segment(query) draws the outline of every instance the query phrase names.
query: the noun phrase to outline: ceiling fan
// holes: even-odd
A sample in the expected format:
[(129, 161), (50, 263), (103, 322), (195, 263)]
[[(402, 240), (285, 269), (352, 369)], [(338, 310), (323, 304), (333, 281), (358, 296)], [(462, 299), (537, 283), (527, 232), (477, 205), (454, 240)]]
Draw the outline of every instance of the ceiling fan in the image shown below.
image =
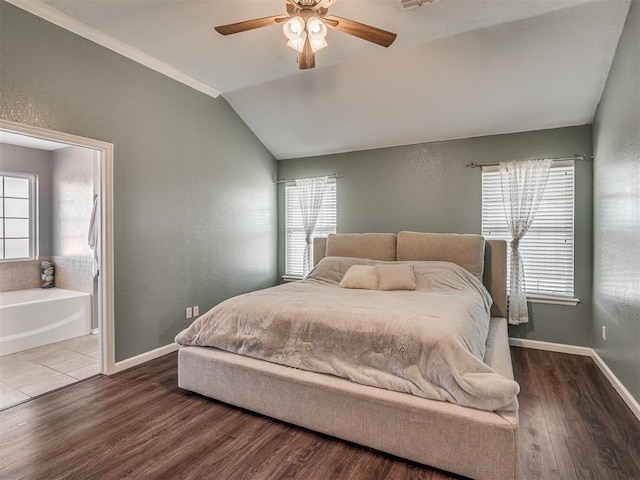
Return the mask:
[(298, 59), (299, 69), (311, 69), (315, 67), (315, 52), (327, 46), (326, 35), (328, 28), (340, 31), (388, 48), (395, 40), (397, 34), (351, 20), (328, 14), (328, 8), (338, 0), (285, 0), (287, 14), (277, 15), (214, 27), (216, 31), (223, 35), (228, 35), (277, 24), (283, 24), (284, 33), (288, 40), (287, 45), (298, 51)]

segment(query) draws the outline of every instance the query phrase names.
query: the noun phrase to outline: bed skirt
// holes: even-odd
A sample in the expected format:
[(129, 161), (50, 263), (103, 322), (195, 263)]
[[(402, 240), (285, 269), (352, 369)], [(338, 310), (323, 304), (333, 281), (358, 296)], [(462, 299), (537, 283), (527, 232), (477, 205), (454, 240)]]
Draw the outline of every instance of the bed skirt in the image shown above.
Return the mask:
[[(517, 477), (517, 444), (518, 412), (488, 412), (358, 384), (334, 376), (304, 371), (211, 348), (187, 346), (179, 350), (179, 387), (280, 420), (444, 470), (480, 480), (511, 480)], [(507, 323), (504, 318), (491, 318), (485, 363), (506, 377), (513, 378), (508, 342)]]

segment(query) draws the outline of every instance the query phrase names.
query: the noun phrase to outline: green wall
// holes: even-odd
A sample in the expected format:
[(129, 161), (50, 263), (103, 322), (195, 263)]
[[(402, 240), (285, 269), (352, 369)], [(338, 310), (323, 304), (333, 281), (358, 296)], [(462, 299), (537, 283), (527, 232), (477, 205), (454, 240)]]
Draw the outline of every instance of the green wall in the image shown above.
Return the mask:
[[(593, 328), (594, 348), (636, 400), (640, 402), (640, 1), (633, 0), (594, 121), (594, 275)], [(601, 334), (602, 325), (607, 327), (607, 341), (603, 340)]]
[(232, 295), (273, 285), (276, 281), (276, 189), (272, 181), (276, 168), (275, 160), (222, 97), (214, 99), (6, 3), (0, 1), (0, 118), (114, 143), (115, 314), (116, 360), (122, 360), (173, 342), (174, 335), (189, 324), (184, 318), (186, 306), (199, 305), (202, 312)]
[[(344, 174), (338, 181), (338, 232), (396, 232), (402, 230), (433, 232), (481, 233), (481, 173), (479, 169), (465, 168), (467, 162), (493, 163), (509, 159), (571, 156), (575, 153), (592, 153), (591, 125), (475, 138), (278, 161), (278, 178), (284, 179), (333, 173)], [(529, 324), (510, 328), (510, 336), (591, 347), (592, 166), (591, 162), (576, 162), (575, 261), (575, 292), (581, 303), (576, 307), (530, 303), (531, 314)], [(284, 272), (284, 194), (282, 185), (279, 189), (279, 274)]]

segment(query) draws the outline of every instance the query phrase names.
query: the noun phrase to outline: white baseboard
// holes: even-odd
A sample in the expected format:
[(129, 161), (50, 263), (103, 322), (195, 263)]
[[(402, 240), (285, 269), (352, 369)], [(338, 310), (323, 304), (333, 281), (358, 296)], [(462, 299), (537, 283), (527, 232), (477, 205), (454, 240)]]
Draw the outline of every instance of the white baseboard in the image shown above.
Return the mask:
[(594, 361), (613, 386), (614, 388), (634, 414), (640, 421), (640, 405), (626, 388), (615, 375), (595, 350), (593, 350), (592, 357)]
[(533, 340), (509, 337), (509, 345), (514, 346), (541, 350), (578, 355), (585, 356), (592, 356), (593, 348), (587, 347), (570, 345)]
[(534, 349), (585, 356), (590, 356), (632, 412), (640, 421), (640, 404), (631, 394), (598, 354), (594, 349), (587, 347), (577, 346), (525, 339), (515, 338), (509, 337), (509, 345), (515, 346)]
[(169, 344), (144, 353), (115, 363), (113, 373), (117, 373), (149, 361), (173, 352), (179, 349), (179, 345), (175, 343)]

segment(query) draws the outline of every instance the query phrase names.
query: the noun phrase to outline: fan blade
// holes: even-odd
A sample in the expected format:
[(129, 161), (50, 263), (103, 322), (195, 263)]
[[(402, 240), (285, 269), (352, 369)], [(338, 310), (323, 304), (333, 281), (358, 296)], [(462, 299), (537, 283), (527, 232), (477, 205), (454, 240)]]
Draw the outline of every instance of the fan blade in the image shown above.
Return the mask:
[(310, 41), (307, 35), (305, 42), (302, 52), (299, 53), (298, 57), (299, 69), (310, 69), (315, 68), (315, 55), (311, 47)]
[(276, 15), (273, 16), (256, 19), (225, 25), (215, 27), (215, 30), (222, 35), (228, 35), (233, 34), (277, 24), (279, 20), (285, 20), (289, 18), (285, 15)]
[(323, 8), (327, 8), (337, 2), (337, 0), (319, 0), (317, 4), (313, 7), (312, 6), (313, 10), (317, 10)]
[[(332, 15), (329, 15), (325, 18), (330, 22), (325, 22), (329, 27), (379, 45), (384, 47), (388, 47), (393, 43), (397, 36), (395, 33), (390, 32), (351, 20)], [(338, 25), (332, 25), (331, 21), (337, 21)]]
[(334, 27), (338, 27), (337, 26), (339, 22), (335, 20), (331, 20), (326, 18), (324, 18), (321, 16), (320, 15), (319, 19), (328, 26)]

